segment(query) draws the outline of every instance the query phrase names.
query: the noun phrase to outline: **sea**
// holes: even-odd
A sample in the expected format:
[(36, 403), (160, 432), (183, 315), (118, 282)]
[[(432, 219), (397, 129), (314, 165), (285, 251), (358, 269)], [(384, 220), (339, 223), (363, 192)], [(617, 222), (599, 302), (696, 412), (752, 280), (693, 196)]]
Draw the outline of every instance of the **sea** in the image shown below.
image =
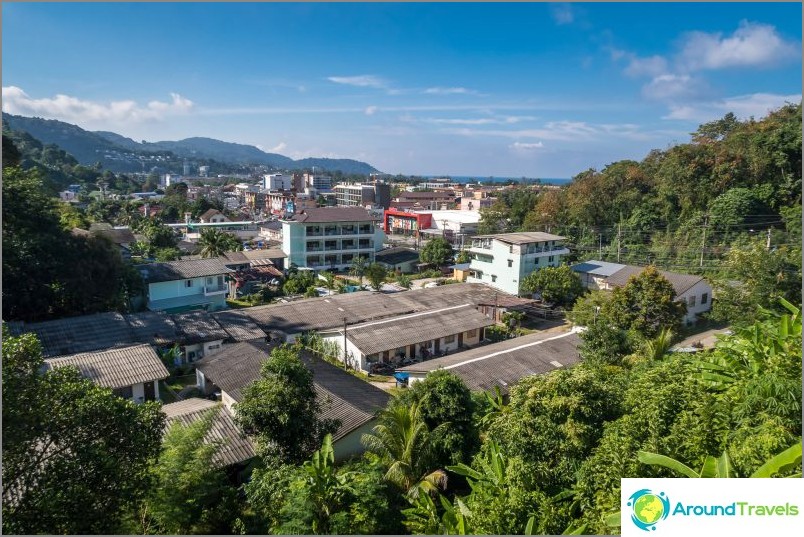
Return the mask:
[(542, 178), (514, 177), (474, 176), (456, 176), (434, 175), (422, 176), (428, 179), (440, 179), (449, 178), (451, 181), (462, 184), (484, 182), (506, 183), (511, 181), (528, 184), (537, 183), (562, 186), (571, 182), (572, 178)]

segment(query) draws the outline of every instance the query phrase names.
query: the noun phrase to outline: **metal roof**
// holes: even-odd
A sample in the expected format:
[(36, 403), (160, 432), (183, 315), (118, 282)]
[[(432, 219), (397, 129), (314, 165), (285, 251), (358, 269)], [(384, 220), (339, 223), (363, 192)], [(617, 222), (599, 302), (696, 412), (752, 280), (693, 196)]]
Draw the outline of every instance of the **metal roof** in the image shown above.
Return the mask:
[(144, 312), (126, 315), (125, 318), (131, 330), (132, 337), (132, 341), (160, 346), (166, 345), (180, 341), (181, 337), (178, 329), (171, 316), (163, 312), (155, 312), (148, 311)]
[(509, 388), (523, 378), (535, 374), (543, 374), (558, 368), (572, 366), (580, 361), (578, 347), (580, 340), (576, 333), (571, 332), (557, 336), (549, 334), (538, 333), (479, 347), (444, 357), (431, 359), (426, 361), (397, 369), (398, 372), (415, 373), (426, 373), (440, 369), (447, 369), (461, 378), (471, 390), (493, 390), (496, 385), (504, 393), (508, 392)]
[(571, 266), (571, 269), (576, 272), (593, 274), (594, 275), (607, 277), (626, 267), (627, 266), (623, 264), (592, 260), (579, 263)]
[(177, 423), (189, 425), (201, 419), (208, 412), (217, 410), (217, 414), (209, 432), (204, 440), (208, 442), (221, 442), (221, 447), (212, 460), (216, 465), (223, 466), (247, 462), (256, 456), (255, 448), (251, 440), (241, 432), (229, 410), (219, 402), (197, 398), (190, 398), (179, 402), (163, 405), (162, 409), (167, 416), (168, 426)]
[(52, 368), (75, 366), (80, 370), (81, 374), (101, 386), (112, 388), (120, 388), (167, 378), (169, 373), (162, 361), (150, 345), (138, 345), (129, 347), (104, 351), (84, 353), (49, 359), (45, 362)]
[(392, 350), (492, 325), (494, 322), (470, 304), (466, 304), (379, 321), (371, 322), (347, 329), (347, 338), (366, 355)]
[(246, 315), (242, 312), (235, 310), (212, 313), (212, 316), (225, 331), (231, 339), (237, 342), (264, 338), (268, 335), (260, 328)]
[(134, 343), (129, 326), (122, 314), (110, 312), (59, 319), (29, 324), (25, 323), (21, 329), (25, 332), (32, 332), (36, 334), (41, 343), (44, 357), (51, 357), (125, 346)]
[(326, 223), (349, 222), (365, 222), (378, 220), (370, 212), (361, 207), (323, 207), (321, 208), (314, 208), (302, 209), (298, 212), (287, 219), (289, 221), (304, 223)]
[(419, 258), (419, 253), (412, 249), (400, 247), (395, 247), (382, 250), (375, 253), (375, 259), (377, 262), (389, 264), (393, 265), (413, 261), (417, 261)]
[(519, 233), (510, 233), (487, 235), (477, 235), (472, 238), (492, 238), (506, 243), (515, 244), (523, 244), (537, 242), (560, 240), (564, 240), (566, 237), (540, 232), (523, 232)]
[[(700, 276), (670, 272), (659, 270), (658, 272), (672, 284), (677, 297), (681, 295), (696, 284), (705, 279)], [(627, 265), (620, 270), (608, 277), (606, 281), (611, 285), (618, 287), (622, 287), (626, 285), (631, 277), (640, 275), (647, 267), (642, 267)]]
[(195, 259), (146, 264), (137, 267), (146, 283), (154, 283), (226, 274), (235, 272), (224, 265), (229, 261), (225, 258), (209, 258), (207, 259)]
[(188, 344), (228, 339), (229, 335), (209, 313), (201, 311), (194, 311), (185, 313), (173, 314), (172, 318), (178, 329), (181, 342)]

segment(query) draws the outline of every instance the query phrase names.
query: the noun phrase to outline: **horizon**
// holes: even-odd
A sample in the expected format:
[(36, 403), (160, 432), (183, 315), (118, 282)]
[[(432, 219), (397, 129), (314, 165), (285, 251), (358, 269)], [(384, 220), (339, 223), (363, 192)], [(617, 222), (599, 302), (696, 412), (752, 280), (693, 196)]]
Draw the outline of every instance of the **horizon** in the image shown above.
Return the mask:
[(626, 159), (641, 160), (652, 150), (688, 141), (699, 125), (733, 112), (741, 119), (763, 117), (788, 102), (801, 102), (801, 3), (656, 4), (224, 4), (14, 3), (3, 5), (3, 113), (61, 120), (91, 131), (108, 130), (135, 140), (157, 141), (201, 137), (249, 145), (296, 159), (309, 157), (358, 159), (390, 175), (516, 178), (570, 178), (587, 169)]

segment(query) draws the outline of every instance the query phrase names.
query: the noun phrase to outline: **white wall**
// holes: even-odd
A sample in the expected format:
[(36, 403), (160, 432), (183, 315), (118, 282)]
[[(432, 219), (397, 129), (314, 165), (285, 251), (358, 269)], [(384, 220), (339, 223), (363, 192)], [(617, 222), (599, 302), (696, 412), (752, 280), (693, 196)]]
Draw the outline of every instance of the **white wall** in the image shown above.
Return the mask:
[(143, 402), (145, 399), (145, 392), (143, 383), (139, 383), (132, 386), (132, 392), (133, 398), (132, 396), (133, 401), (138, 402)]
[(336, 441), (333, 445), (334, 456), (337, 463), (353, 456), (362, 454), (365, 450), (361, 440), (363, 434), (367, 434), (371, 432), (377, 420), (375, 419), (350, 432), (350, 433)]
[[(712, 301), (712, 288), (704, 279), (678, 297), (678, 301), (683, 301), (687, 306), (687, 314), (684, 319), (685, 324), (690, 324), (694, 323), (699, 315), (710, 310)], [(689, 298), (695, 296), (695, 306), (689, 307)], [(707, 294), (707, 302), (701, 305), (701, 299), (703, 294)]]

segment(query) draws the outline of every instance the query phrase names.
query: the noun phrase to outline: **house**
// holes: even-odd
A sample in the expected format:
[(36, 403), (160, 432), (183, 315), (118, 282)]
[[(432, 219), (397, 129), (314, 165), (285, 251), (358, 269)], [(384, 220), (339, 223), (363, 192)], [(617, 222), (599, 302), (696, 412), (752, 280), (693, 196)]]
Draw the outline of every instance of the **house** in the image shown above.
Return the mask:
[(627, 266), (623, 264), (592, 260), (572, 265), (571, 269), (579, 276), (584, 287), (591, 290), (611, 290), (612, 286), (607, 282), (607, 278)]
[(282, 238), (282, 224), (278, 220), (274, 220), (265, 223), (260, 226), (260, 237), (263, 237), (268, 240), (281, 242)]
[(453, 274), (452, 279), (453, 279), (459, 282), (464, 282), (468, 279), (469, 273), (470, 263), (459, 263), (461, 264), (450, 265), (448, 268), (453, 270)]
[(562, 255), (568, 255), (569, 251), (563, 243), (565, 237), (539, 232), (523, 232), (476, 236), (472, 238), (472, 245), (469, 251), (471, 257), (469, 282), (483, 282), (513, 295), (520, 295), (522, 280), (533, 271), (549, 266), (559, 266)]
[(177, 402), (163, 405), (162, 410), (167, 415), (166, 431), (173, 424), (191, 425), (204, 417), (209, 412), (217, 412), (209, 432), (205, 438), (205, 442), (218, 442), (221, 446), (213, 458), (213, 464), (217, 467), (226, 467), (240, 465), (246, 465), (256, 457), (256, 451), (253, 443), (249, 438), (242, 434), (234, 419), (232, 411), (218, 402), (199, 398), (190, 398)]
[(275, 173), (277, 174), (267, 174), (263, 176), (263, 183), (262, 185), (264, 189), (272, 191), (285, 190), (291, 190), (293, 186), (293, 176), (291, 175)]
[(45, 360), (46, 368), (53, 369), (68, 366), (75, 366), (82, 375), (103, 387), (111, 388), (118, 396), (138, 402), (160, 400), (159, 381), (168, 377), (169, 373), (159, 357), (150, 345), (138, 345), (121, 348), (69, 355)]
[(389, 271), (406, 273), (415, 272), (417, 263), (419, 262), (419, 253), (413, 249), (400, 247), (395, 247), (378, 251), (375, 255), (375, 261), (388, 269)]
[(481, 209), (490, 208), (496, 200), (496, 198), (488, 197), (484, 191), (478, 191), (476, 192), (467, 192), (461, 197), (460, 210), (465, 211), (472, 211), (477, 212)]
[[(317, 399), (321, 406), (320, 419), (338, 419), (340, 425), (333, 435), (333, 445), (336, 460), (340, 461), (364, 451), (360, 440), (363, 434), (370, 432), (376, 421), (377, 413), (386, 407), (390, 397), (386, 392), (353, 376), (349, 373), (304, 351), (300, 358), (312, 372)], [(206, 358), (198, 363), (196, 372), (198, 385), (205, 393), (220, 392), (221, 401), (230, 412), (236, 412), (236, 404), (242, 401), (244, 388), (259, 378), (261, 365), (268, 358), (273, 345), (258, 340), (235, 344), (214, 357)]]
[(483, 338), (483, 329), (495, 323), (471, 304), (463, 304), (398, 317), (370, 322), (337, 330), (319, 332), (323, 339), (338, 345), (342, 361), (347, 361), (350, 367), (366, 372), (370, 372), (372, 363), (393, 363), (406, 359), (424, 358), (468, 346), (477, 345)]
[(386, 236), (376, 224), (376, 219), (365, 209), (357, 207), (323, 207), (325, 208), (306, 209), (292, 215), (282, 221), (282, 250), (286, 253), (288, 264), (315, 269), (346, 270), (355, 258), (364, 257), (370, 262), (374, 262), (376, 252), (381, 250)]
[(130, 260), (131, 256), (131, 245), (137, 240), (130, 228), (126, 226), (114, 227), (108, 224), (102, 224), (92, 223), (89, 230), (92, 235), (104, 237), (117, 247), (123, 260)]
[(478, 212), (454, 210), (435, 210), (433, 211), (416, 211), (422, 214), (429, 214), (431, 218), (432, 227), (421, 229), (423, 236), (427, 238), (442, 237), (452, 244), (462, 249), (464, 244), (468, 238), (476, 234), (479, 226), (480, 216)]
[(231, 220), (218, 210), (211, 208), (201, 215), (198, 219), (203, 223), (215, 223), (228, 222)]
[(234, 271), (226, 266), (222, 258), (210, 258), (146, 264), (138, 267), (148, 290), (148, 299), (147, 308), (152, 311), (178, 312), (199, 309), (213, 311), (227, 308), (225, 298), (228, 291), (226, 277)]
[(496, 386), (506, 395), (511, 387), (525, 377), (536, 374), (544, 374), (554, 370), (573, 365), (581, 361), (578, 349), (581, 340), (575, 332), (568, 332), (557, 336), (544, 333), (536, 333), (417, 363), (397, 369), (397, 379), (406, 380), (409, 385), (422, 380), (430, 373), (441, 369), (448, 370), (461, 378), (472, 391), (493, 391)]

